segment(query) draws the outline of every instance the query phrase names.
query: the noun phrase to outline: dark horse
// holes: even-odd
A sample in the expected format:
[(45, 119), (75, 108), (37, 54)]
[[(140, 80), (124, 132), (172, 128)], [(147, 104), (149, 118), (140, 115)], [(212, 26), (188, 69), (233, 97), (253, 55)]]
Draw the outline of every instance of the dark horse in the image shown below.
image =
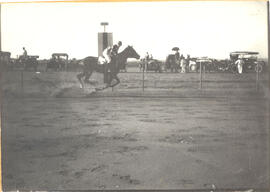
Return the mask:
[(177, 60), (175, 55), (173, 54), (171, 54), (167, 56), (165, 63), (165, 68), (166, 70), (170, 69), (172, 73), (174, 71), (177, 72), (178, 72), (179, 66), (179, 61)]
[[(139, 59), (140, 57), (136, 51), (134, 50), (132, 46), (128, 46), (120, 53), (116, 56), (112, 57), (111, 63), (102, 65), (98, 64), (98, 59), (99, 58), (90, 56), (85, 58), (82, 62), (83, 66), (83, 72), (79, 73), (77, 77), (80, 83), (80, 87), (82, 88), (84, 87), (84, 82), (90, 82), (89, 81), (90, 77), (94, 71), (101, 73), (102, 73), (107, 77), (108, 77), (105, 83), (107, 84), (105, 88), (109, 87), (113, 87), (120, 83), (120, 81), (117, 75), (120, 71), (126, 64), (128, 58), (132, 58)], [(117, 82), (113, 84), (111, 84), (111, 83), (114, 78)], [(108, 74), (106, 68), (110, 71)], [(84, 81), (83, 83), (82, 79), (84, 76)]]

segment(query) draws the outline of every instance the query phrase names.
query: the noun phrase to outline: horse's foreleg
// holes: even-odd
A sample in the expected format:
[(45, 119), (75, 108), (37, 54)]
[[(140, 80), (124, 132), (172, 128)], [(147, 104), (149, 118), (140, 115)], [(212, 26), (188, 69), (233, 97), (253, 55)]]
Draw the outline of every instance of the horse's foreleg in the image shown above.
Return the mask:
[(109, 87), (113, 87), (119, 84), (120, 82), (120, 80), (116, 74), (113, 79), (117, 80), (115, 81), (117, 82), (113, 84)]

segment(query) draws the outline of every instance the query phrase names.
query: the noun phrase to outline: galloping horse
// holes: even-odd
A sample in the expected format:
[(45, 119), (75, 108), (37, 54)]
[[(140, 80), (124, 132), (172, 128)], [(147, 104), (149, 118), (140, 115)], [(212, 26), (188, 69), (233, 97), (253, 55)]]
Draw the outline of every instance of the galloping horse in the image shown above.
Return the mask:
[[(107, 79), (106, 84), (107, 84), (105, 88), (112, 87), (113, 87), (120, 83), (120, 81), (117, 75), (120, 71), (126, 64), (128, 58), (132, 58), (139, 59), (140, 55), (134, 50), (132, 46), (127, 46), (123, 51), (116, 56), (112, 57), (111, 63), (102, 65), (98, 63), (98, 59), (99, 58), (90, 56), (85, 58), (82, 62), (83, 66), (83, 72), (79, 73), (77, 77), (80, 83), (80, 87), (83, 88), (84, 86), (82, 79), (84, 76), (84, 82), (88, 83), (90, 77), (94, 71), (97, 72), (102, 73), (106, 76), (108, 74), (104, 74), (107, 72), (106, 68), (110, 69), (109, 76), (110, 78)], [(111, 83), (114, 78), (117, 82), (112, 85), (111, 84)]]

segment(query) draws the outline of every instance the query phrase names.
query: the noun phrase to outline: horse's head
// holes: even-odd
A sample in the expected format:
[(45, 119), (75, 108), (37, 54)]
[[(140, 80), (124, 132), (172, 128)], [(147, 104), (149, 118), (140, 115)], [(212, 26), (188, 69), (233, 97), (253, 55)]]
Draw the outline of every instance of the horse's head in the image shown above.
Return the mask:
[(135, 50), (132, 46), (128, 46), (125, 50), (127, 54), (127, 57), (130, 58), (140, 59), (140, 56)]

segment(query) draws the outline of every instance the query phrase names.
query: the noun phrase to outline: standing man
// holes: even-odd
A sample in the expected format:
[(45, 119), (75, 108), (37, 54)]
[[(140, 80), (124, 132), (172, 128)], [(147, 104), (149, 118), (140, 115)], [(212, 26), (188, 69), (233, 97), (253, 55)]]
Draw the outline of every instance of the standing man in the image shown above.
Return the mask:
[(176, 50), (175, 55), (175, 61), (173, 65), (174, 65), (175, 72), (178, 72), (177, 68), (178, 69), (180, 65), (180, 58), (181, 60), (179, 50)]
[(189, 69), (190, 61), (190, 56), (191, 55), (187, 54), (186, 62), (187, 66), (187, 69)]
[(147, 61), (149, 61), (150, 57), (148, 52), (146, 52), (145, 59)]
[(243, 70), (244, 61), (242, 57), (239, 56), (237, 61), (235, 63), (236, 67), (237, 65), (238, 73), (241, 74), (242, 74)]
[(24, 46), (23, 49), (23, 57), (26, 58), (27, 56), (27, 52)]
[(27, 52), (24, 46), (23, 49), (23, 53), (19, 58), (19, 60), (24, 67), (25, 67), (25, 64), (27, 60)]
[(184, 56), (181, 58), (180, 64), (181, 68), (181, 73), (186, 73), (186, 60)]

